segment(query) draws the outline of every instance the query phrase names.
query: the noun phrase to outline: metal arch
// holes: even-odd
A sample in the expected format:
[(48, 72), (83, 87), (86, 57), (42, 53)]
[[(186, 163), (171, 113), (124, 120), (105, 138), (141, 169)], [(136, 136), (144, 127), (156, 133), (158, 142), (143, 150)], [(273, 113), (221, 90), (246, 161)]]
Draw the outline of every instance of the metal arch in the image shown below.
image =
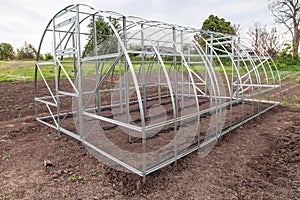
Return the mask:
[[(264, 62), (262, 62), (260, 58), (255, 51), (251, 48), (251, 52), (255, 54), (255, 58), (257, 58), (258, 59), (260, 63), (257, 65), (256, 64), (257, 68), (257, 70), (260, 65), (263, 69), (267, 82), (268, 85), (268, 78), (265, 67), (264, 66)], [(267, 61), (266, 59), (265, 61)]]
[[(239, 85), (243, 85), (241, 78), (240, 72), (234, 60), (234, 53), (231, 57), (230, 55), (231, 53), (227, 51), (227, 50), (223, 44), (223, 43), (219, 41), (222, 39), (226, 39), (230, 38), (233, 43), (231, 45), (232, 50), (236, 50), (234, 51), (238, 52), (238, 56), (240, 56), (240, 54), (235, 47), (233, 39), (235, 39), (232, 37), (224, 36), (220, 38), (216, 37), (217, 38), (212, 38), (213, 42), (215, 40), (218, 42), (215, 44), (219, 44), (227, 54), (228, 56), (231, 60), (232, 64), (234, 67), (237, 74), (238, 80), (234, 81), (236, 82), (237, 81), (241, 84)], [(233, 96), (230, 98), (233, 98), (238, 90), (239, 89), (238, 87), (236, 92), (233, 91), (230, 94)], [(224, 68), (222, 63), (221, 65), (225, 74), (227, 74), (225, 69)], [(244, 90), (242, 90), (242, 96), (244, 96)], [(250, 82), (252, 85), (252, 79), (250, 78)], [(248, 68), (246, 64), (246, 68), (248, 71)], [(233, 90), (233, 85), (232, 88)], [(219, 62), (221, 62), (220, 60)], [(232, 73), (234, 73), (233, 71)], [(233, 79), (233, 77), (231, 78)], [(233, 84), (233, 80), (232, 81)], [(250, 77), (250, 74), (249, 76)]]
[[(246, 71), (248, 74), (248, 78), (250, 81), (251, 86), (253, 84), (252, 80), (251, 73), (248, 73), (249, 71), (248, 65), (246, 64), (246, 60), (244, 58), (235, 46), (234, 44), (232, 47), (233, 48), (234, 48), (238, 54), (239, 58), (240, 58), (242, 63), (245, 64), (242, 66), (246, 68)], [(241, 82), (242, 85), (240, 86), (242, 87), (243, 83), (242, 81), (242, 77), (240, 76), (239, 78)], [(235, 44), (239, 47), (240, 49), (239, 45), (240, 44)], [(252, 92), (254, 91), (252, 86)], [(237, 88), (237, 92), (239, 89), (240, 88)], [(242, 90), (244, 95), (244, 92), (242, 88)], [(233, 82), (236, 83), (236, 82), (237, 81)]]
[[(204, 63), (207, 70), (207, 72), (211, 81), (211, 84), (213, 89), (213, 93), (215, 93), (214, 97), (216, 102), (218, 102), (217, 96), (219, 95), (220, 97), (220, 90), (217, 83), (218, 83), (213, 68), (213, 63), (210, 62), (208, 56), (206, 55), (201, 47), (198, 42), (197, 43), (193, 37), (191, 37), (191, 39), (193, 42), (199, 55), (201, 56), (202, 60), (207, 61), (205, 62)], [(217, 86), (217, 91), (216, 93), (215, 82)]]
[[(204, 52), (200, 45), (195, 41), (193, 39), (196, 49), (203, 60), (206, 60), (206, 62), (204, 62), (207, 69), (207, 72), (209, 76), (209, 80), (211, 81), (212, 89), (212, 90), (214, 90), (209, 92), (213, 92), (214, 95), (213, 96), (210, 94), (214, 99), (215, 97), (215, 102), (218, 102), (218, 98), (216, 97), (221, 96), (220, 91), (217, 79), (215, 73), (214, 69), (213, 68), (213, 63), (210, 62), (208, 57)], [(216, 83), (216, 87), (215, 85)], [(206, 59), (203, 59), (204, 58)], [(210, 65), (207, 65), (208, 64)]]
[[(276, 73), (278, 78), (279, 84), (280, 86), (281, 84), (281, 79), (279, 71), (275, 63), (274, 64), (274, 60), (272, 58), (265, 49), (261, 48), (259, 48), (259, 51), (263, 53), (264, 56), (263, 56), (265, 60), (266, 60), (270, 70), (271, 71), (273, 75), (272, 75), (274, 80), (273, 81), (275, 82), (273, 82), (275, 85), (276, 81), (273, 70), (270, 64), (270, 60), (272, 64), (273, 62), (273, 65), (275, 68)], [(253, 49), (251, 50), (254, 52), (256, 52)], [(247, 46), (245, 43), (244, 46)]]
[[(49, 21), (45, 29), (44, 30), (41, 38), (40, 41), (36, 57), (35, 73), (34, 78), (34, 95), (36, 99), (37, 97), (37, 78), (39, 71), (40, 71), (38, 61), (39, 63), (40, 57), (41, 49), (44, 39), (45, 36), (48, 31), (49, 26), (52, 24), (55, 17), (60, 15), (64, 13), (61, 12), (67, 12), (69, 8), (70, 9), (75, 8), (75, 4), (67, 6), (66, 7), (55, 14)], [(36, 119), (38, 116), (38, 109), (36, 101), (35, 102), (35, 107)], [(47, 83), (45, 82), (48, 89), (49, 89), (49, 87)], [(56, 100), (54, 97), (54, 101), (56, 102)], [(52, 96), (54, 95), (50, 92)], [(48, 106), (47, 107), (48, 109)]]
[(188, 76), (191, 78), (192, 84), (194, 91), (196, 102), (197, 108), (197, 112), (201, 111), (200, 110), (199, 103), (198, 105), (199, 100), (198, 102), (198, 97), (196, 89), (196, 87), (193, 76), (192, 76), (190, 67), (189, 67), (185, 58), (182, 51), (177, 49), (175, 50), (180, 53), (182, 60), (183, 58), (183, 63), (184, 65), (188, 71)]
[[(248, 75), (248, 79), (246, 80), (250, 80), (250, 83), (253, 84), (252, 80), (251, 73), (246, 62), (248, 60), (249, 60), (249, 57), (246, 58), (248, 58), (246, 61), (245, 57), (239, 52), (238, 52), (240, 56), (241, 60), (242, 59), (241, 61), (243, 62), (245, 69), (246, 67), (246, 73), (247, 71), (246, 75)], [(237, 44), (240, 50), (241, 49), (244, 53), (242, 46), (241, 48), (240, 44)], [(243, 79), (245, 75), (244, 75), (240, 77), (241, 81)], [(236, 81), (233, 83), (236, 84)], [(256, 78), (257, 80), (257, 75)]]
[[(221, 46), (227, 54), (231, 60), (234, 66), (237, 73), (238, 79), (238, 80), (242, 85), (240, 73), (235, 63), (233, 58), (231, 57), (233, 56), (230, 56), (231, 53), (227, 51), (227, 50), (223, 44), (219, 41), (221, 39), (217, 38), (212, 38), (218, 41), (217, 45), (218, 44), (221, 45)], [(224, 72), (225, 73), (227, 74), (223, 64), (221, 64), (222, 68)], [(234, 45), (231, 45), (232, 48), (234, 48)], [(214, 48), (213, 45), (211, 48), (215, 49)], [(221, 61), (222, 60), (218, 61), (221, 62)]]
[[(163, 70), (165, 74), (166, 79), (170, 93), (172, 104), (173, 112), (176, 113), (175, 111), (176, 111), (174, 96), (171, 82), (166, 68), (161, 56), (159, 52), (153, 43), (151, 42), (153, 48), (162, 66)], [(140, 30), (141, 32), (145, 32), (144, 31), (141, 27)]]
[[(163, 61), (161, 56), (158, 50), (155, 45), (151, 42), (152, 46), (159, 58), (160, 62), (163, 66), (162, 65), (167, 81), (167, 82), (170, 92), (172, 100), (173, 110), (175, 114), (175, 100), (174, 102), (172, 87), (171, 82), (169, 78), (169, 75)], [(191, 75), (190, 68), (186, 65), (186, 61), (181, 51), (180, 51), (176, 49), (176, 51), (180, 53), (181, 57), (183, 58), (185, 63), (184, 63), (187, 69), (188, 69), (189, 75), (190, 76), (192, 80), (192, 84), (194, 89), (195, 95), (195, 96), (198, 103), (198, 98), (195, 87), (194, 81), (192, 76)], [(159, 30), (154, 33), (153, 33), (149, 35), (145, 34), (147, 35), (147, 40), (148, 38), (150, 42), (151, 41), (150, 39), (151, 37), (161, 31), (164, 32), (164, 30), (160, 30), (159, 28)], [(157, 40), (159, 41), (165, 37), (166, 37), (173, 33), (170, 32), (169, 34), (166, 34), (162, 37)], [(175, 42), (170, 39), (170, 40), (164, 42), (166, 43), (169, 41), (171, 41), (175, 46)], [(197, 110), (199, 110), (199, 106), (197, 103)], [(141, 29), (141, 31), (145, 31), (143, 30)]]
[[(273, 84), (276, 84), (276, 81), (273, 70), (271, 66), (269, 61), (270, 59), (274, 66), (278, 77), (279, 85), (281, 85), (281, 81), (278, 69), (275, 63), (274, 62), (274, 61), (265, 49), (261, 48), (259, 49), (261, 53), (262, 52), (264, 53), (262, 54), (267, 56), (267, 58), (264, 56), (264, 60), (265, 58), (267, 61), (267, 63), (273, 78)], [(268, 58), (269, 60), (268, 61), (267, 59)]]
[[(231, 93), (231, 90), (229, 81), (228, 76), (225, 69), (223, 64), (220, 59), (217, 55), (218, 55), (214, 49), (213, 47), (210, 47), (210, 49), (216, 57), (221, 65), (222, 68), (224, 72), (226, 81), (227, 83), (227, 85), (229, 93)], [(209, 61), (207, 62), (211, 62), (207, 59), (209, 59), (208, 57), (203, 50), (197, 41), (196, 42), (194, 38), (192, 38), (196, 46), (200, 49), (201, 49), (202, 54), (206, 56), (204, 57)], [(203, 39), (206, 44), (206, 45), (211, 46), (207, 44), (209, 44), (206, 39), (204, 39), (201, 35), (199, 36)], [(215, 80), (217, 80), (216, 77)], [(211, 64), (212, 66), (212, 63)], [(212, 69), (213, 71), (213, 68)], [(208, 71), (209, 73), (209, 70)]]
[[(246, 65), (246, 60), (244, 58), (241, 54), (239, 50), (238, 52), (238, 48), (240, 48), (240, 47), (239, 43), (236, 44), (231, 47), (236, 50), (234, 51), (237, 52), (238, 57), (239, 55), (239, 60), (240, 58), (243, 64), (244, 64), (243, 67), (245, 67), (247, 72), (249, 72), (249, 69), (247, 63)], [(251, 74), (248, 74), (251, 85), (252, 83), (252, 79), (250, 75)], [(240, 76), (239, 78), (241, 80), (242, 80)], [(242, 81), (241, 82), (243, 85)]]
[[(239, 70), (236, 65), (236, 64), (232, 58), (230, 55), (229, 58), (231, 59), (232, 63), (234, 66), (237, 73), (238, 79), (239, 80), (234, 81), (235, 85), (237, 81), (239, 82), (241, 86), (243, 86), (242, 77), (244, 76), (241, 76)], [(241, 58), (242, 58), (246, 68), (247, 72), (249, 72), (248, 66), (245, 62), (245, 60), (244, 60), (242, 55), (238, 52), (236, 47), (233, 45), (231, 45), (232, 48), (236, 50), (236, 51), (240, 57)], [(226, 50), (225, 46), (219, 41), (219, 38), (216, 38), (216, 39), (221, 46), (222, 46), (224, 50)], [(249, 76), (251, 86), (253, 84), (251, 75), (250, 73), (248, 74)], [(234, 92), (233, 96), (235, 96), (238, 91), (239, 87), (237, 90), (237, 91)], [(244, 89), (242, 89), (242, 97), (244, 94)], [(252, 92), (254, 91), (252, 86)], [(230, 54), (228, 51), (228, 55)], [(237, 45), (239, 45), (238, 43)]]
[[(196, 46), (196, 50), (197, 50), (200, 56), (205, 55), (205, 56), (207, 63), (205, 62), (204, 61), (206, 68), (208, 62), (210, 65), (210, 70), (207, 69), (208, 74), (210, 78), (211, 82), (212, 89), (215, 94), (213, 97), (210, 93), (210, 98), (214, 98), (215, 100), (216, 123), (217, 124), (216, 129), (215, 137), (216, 141), (222, 134), (222, 130), (221, 129), (222, 123), (220, 119), (220, 118), (222, 115), (222, 107), (221, 105), (222, 103), (220, 90), (217, 78), (213, 69), (213, 63), (210, 62), (208, 56), (209, 55), (206, 55), (201, 47), (198, 42), (196, 42), (194, 37), (191, 37), (192, 41), (193, 41), (195, 46)], [(203, 53), (202, 55), (200, 52), (201, 50)], [(214, 53), (215, 53), (213, 49), (211, 49)], [(217, 95), (216, 92), (216, 88), (217, 90)], [(218, 59), (219, 59), (218, 55), (217, 58)], [(214, 81), (216, 82), (214, 85)], [(216, 83), (216, 87), (215, 89), (215, 85)], [(218, 129), (219, 127), (220, 129), (219, 131)], [(213, 74), (213, 79), (212, 77)], [(212, 76), (211, 74), (212, 72)], [(206, 142), (205, 140), (204, 142)], [(220, 98), (217, 98), (218, 97)], [(220, 131), (220, 134), (219, 132)]]
[(244, 47), (242, 44), (240, 47), (241, 49), (248, 59), (249, 63), (250, 62), (252, 69), (249, 69), (251, 70), (247, 73), (251, 74), (252, 72), (250, 71), (254, 71), (256, 78), (256, 79), (259, 85), (260, 84), (261, 84), (259, 72), (257, 71), (257, 67), (253, 61), (252, 57), (251, 56), (248, 52)]
[(128, 54), (127, 50), (122, 42), (122, 41), (117, 31), (114, 27), (112, 23), (104, 16), (103, 16), (105, 21), (110, 25), (116, 36), (123, 51), (130, 68), (131, 74), (133, 78), (134, 84), (136, 88), (137, 97), (139, 102), (138, 103), (140, 108), (140, 112), (142, 121), (142, 127), (146, 126), (145, 125), (145, 119), (143, 109), (142, 102), (140, 94), (140, 91), (138, 86), (138, 82), (134, 72), (136, 72), (135, 71), (130, 58)]
[[(145, 150), (146, 150), (144, 146), (146, 142), (145, 122), (145, 117), (143, 107), (143, 103), (141, 97), (141, 95), (137, 79), (135, 73), (134, 74), (135, 71), (130, 58), (128, 54), (127, 50), (122, 41), (117, 31), (111, 22), (104, 16), (104, 20), (110, 25), (118, 40), (125, 57), (126, 57), (126, 60), (128, 63), (133, 80), (135, 87), (136, 94), (137, 96), (140, 113), (141, 119), (142, 133), (143, 151), (142, 149), (143, 157), (143, 174), (147, 173), (146, 172), (146, 162), (145, 158), (146, 154)], [(146, 179), (145, 175), (143, 181), (144, 183)]]
[(250, 71), (254, 71), (255, 75), (256, 75), (256, 79), (259, 85), (261, 85), (261, 79), (260, 75), (258, 71), (258, 67), (254, 62), (251, 55), (249, 53), (243, 45), (240, 46), (240, 47), (243, 51), (247, 57), (250, 63), (252, 68), (248, 73), (253, 73)]
[(55, 18), (61, 14), (62, 14), (62, 12), (66, 11), (70, 8), (73, 8), (77, 5), (75, 4), (67, 6), (66, 7), (55, 14), (48, 23), (42, 35), (39, 45), (36, 59), (36, 62), (38, 62), (40, 57), (39, 57), (42, 44), (46, 33), (47, 33), (48, 29), (48, 28), (51, 24), (52, 23), (54, 18)]

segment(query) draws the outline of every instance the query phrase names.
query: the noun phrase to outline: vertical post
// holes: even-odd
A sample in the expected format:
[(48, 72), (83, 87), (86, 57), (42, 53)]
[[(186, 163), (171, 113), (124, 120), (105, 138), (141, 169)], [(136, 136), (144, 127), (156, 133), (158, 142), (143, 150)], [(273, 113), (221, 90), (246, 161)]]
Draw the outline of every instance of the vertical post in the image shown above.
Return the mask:
[[(238, 36), (236, 41), (237, 43), (238, 44), (234, 46), (236, 46), (237, 54), (237, 67), (239, 72), (240, 72), (240, 68), (241, 62), (239, 54), (240, 56), (240, 50), (239, 46), (240, 42), (240, 37)], [(242, 84), (241, 86), (238, 87), (241, 87), (242, 91), (242, 120), (243, 122), (245, 117), (244, 108), (244, 101), (245, 103), (244, 96), (244, 89)], [(238, 99), (238, 96), (237, 97)]]
[(80, 38), (80, 32), (79, 5), (77, 5), (76, 8), (76, 22), (75, 26), (76, 42), (77, 58), (78, 74), (77, 78), (78, 78), (78, 115), (80, 132), (80, 136), (83, 141), (84, 139), (84, 135), (83, 130), (84, 132), (83, 125), (83, 104), (83, 100), (82, 81), (82, 72), (81, 57)]
[[(183, 61), (184, 63), (182, 56), (181, 58), (181, 109), (185, 108), (184, 107), (184, 68)], [(183, 50), (184, 52), (183, 45), (183, 32), (181, 29), (181, 52), (184, 56)]]
[[(37, 80), (39, 71), (38, 70), (39, 64), (40, 63), (36, 62), (35, 69), (34, 84), (34, 98), (35, 98), (39, 97), (36, 95), (38, 95), (37, 88)], [(35, 117), (37, 120), (38, 116), (38, 104), (36, 100), (35, 101)]]
[[(77, 56), (74, 52), (73, 56), (73, 60), (74, 74), (74, 80), (78, 79), (78, 73), (77, 60), (76, 56)], [(77, 44), (76, 43), (75, 33), (76, 35), (75, 31), (72, 35), (72, 40), (73, 44), (72, 44), (74, 49), (76, 49)], [(78, 116), (79, 109), (79, 105), (76, 105), (77, 107), (77, 111), (76, 115)], [(78, 81), (75, 82), (75, 85), (77, 89), (78, 87)], [(76, 119), (76, 123), (79, 124), (79, 118), (77, 117)], [(77, 97), (76, 97), (74, 98), (79, 98)], [(78, 104), (78, 100), (77, 103)]]
[[(188, 66), (190, 69), (191, 64), (190, 66), (191, 58), (191, 48), (189, 44), (188, 46)], [(188, 97), (190, 97), (191, 89), (190, 85), (191, 79), (190, 75), (188, 75)]]
[[(144, 119), (145, 121), (146, 109), (146, 100), (147, 102), (146, 95), (146, 90), (145, 73), (145, 65), (144, 42), (144, 35), (143, 24), (141, 24), (141, 38), (142, 56), (142, 77), (143, 97), (143, 105)], [(146, 182), (146, 144), (146, 135), (145, 124), (142, 124), (142, 153), (143, 171), (143, 184), (147, 183)]]
[[(77, 75), (77, 71), (76, 58), (76, 54), (73, 54), (73, 60), (74, 74), (74, 79), (76, 79)], [(72, 43), (74, 44), (72, 44), (75, 49), (76, 43), (75, 38), (73, 33), (72, 35)]]
[(175, 166), (177, 163), (177, 126), (178, 108), (178, 99), (177, 82), (177, 58), (176, 53), (177, 55), (176, 46), (176, 31), (174, 26), (173, 28), (173, 56), (174, 74), (174, 88), (175, 104), (174, 123), (174, 145), (175, 156), (174, 154), (175, 160)]
[[(236, 43), (238, 39), (237, 38), (239, 37), (233, 37), (232, 42), (232, 58), (234, 61), (234, 65), (236, 61), (236, 65), (237, 71), (240, 72), (240, 65), (239, 56), (236, 55), (238, 55), (238, 48), (235, 52), (234, 50), (235, 44)], [(237, 72), (236, 76), (233, 77), (238, 79), (236, 79), (236, 85), (235, 89), (236, 87), (235, 91), (236, 89), (236, 94), (235, 98), (238, 99), (239, 97), (238, 89), (243, 86), (240, 86), (239, 83), (241, 81), (237, 80), (239, 79), (238, 74)], [(236, 58), (237, 57), (237, 60)], [(234, 83), (234, 80), (233, 81)]]
[[(159, 102), (161, 105), (161, 68), (159, 58), (158, 60), (158, 94)], [(159, 41), (157, 41), (157, 48), (159, 51)]]
[(60, 106), (59, 89), (59, 79), (57, 67), (57, 63), (56, 58), (57, 60), (56, 49), (56, 43), (55, 22), (55, 18), (53, 18), (53, 50), (54, 69), (55, 79), (55, 88), (57, 105), (57, 122), (58, 126), (57, 129), (57, 133), (60, 134), (60, 127), (61, 123), (60, 116)]
[[(119, 69), (118, 67), (119, 71), (119, 86), (120, 90), (119, 88), (120, 104), (120, 115), (123, 111), (123, 97), (122, 99), (123, 94), (123, 90), (122, 86), (123, 88), (122, 79), (122, 70), (121, 59), (119, 59), (118, 63)], [(120, 44), (118, 42), (118, 52), (120, 55), (121, 51)]]
[[(208, 90), (207, 86), (208, 82), (208, 73), (206, 67), (205, 70), (204, 76), (206, 77), (204, 77), (205, 83), (205, 97), (209, 96), (208, 95)], [(207, 44), (206, 42), (206, 55), (210, 55), (209, 46), (208, 42)]]
[(232, 119), (233, 109), (233, 105), (232, 101), (233, 103), (234, 87), (234, 63), (235, 65), (234, 60), (235, 54), (234, 50), (233, 46), (234, 48), (234, 37), (231, 38), (232, 42), (231, 40), (232, 51), (231, 56), (232, 62), (232, 66), (231, 71), (232, 69), (231, 76), (231, 85), (230, 89), (231, 87), (230, 98), (230, 132), (232, 129)]
[[(211, 67), (209, 68), (210, 72), (211, 75), (213, 70), (213, 68), (212, 70), (213, 66), (213, 36), (211, 33), (210, 40), (210, 59)], [(210, 106), (212, 106), (212, 83), (213, 85), (212, 81), (214, 80), (210, 79), (209, 90), (210, 102)]]
[(144, 37), (143, 24), (141, 24), (141, 40), (142, 56), (141, 54), (142, 58), (141, 64), (142, 72), (142, 80), (143, 96), (143, 105), (144, 113), (146, 116), (146, 100), (147, 102), (146, 95), (146, 91), (145, 74), (145, 63), (144, 46)]
[[(128, 124), (130, 123), (129, 112), (129, 91), (128, 74), (128, 64), (125, 56), (124, 58), (124, 63), (125, 81), (125, 95), (126, 113), (126, 123)], [(124, 47), (127, 48), (127, 43), (126, 26), (126, 18), (127, 17), (123, 16), (123, 33)], [(128, 142), (131, 142), (130, 134), (130, 130), (131, 129), (127, 128), (128, 140)]]
[[(96, 92), (95, 90), (96, 96), (96, 103), (97, 113), (100, 114), (101, 108), (100, 109), (101, 101), (101, 97), (100, 97), (98, 84), (99, 82), (99, 61), (97, 60), (95, 60), (95, 64), (96, 74), (95, 78), (96, 86)], [(97, 21), (95, 14), (93, 16), (93, 46), (94, 56), (96, 56), (98, 55), (97, 46), (97, 26), (96, 19)]]

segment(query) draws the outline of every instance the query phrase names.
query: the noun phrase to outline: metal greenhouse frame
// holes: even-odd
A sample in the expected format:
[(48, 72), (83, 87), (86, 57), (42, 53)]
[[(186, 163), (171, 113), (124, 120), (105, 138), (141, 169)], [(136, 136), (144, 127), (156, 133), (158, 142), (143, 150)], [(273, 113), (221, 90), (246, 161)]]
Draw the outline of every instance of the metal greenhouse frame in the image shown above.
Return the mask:
[[(197, 150), (203, 153), (205, 149), (216, 142), (220, 137), (279, 104), (271, 96), (280, 86), (280, 77), (276, 66), (264, 50), (256, 51), (251, 49), (248, 41), (235, 36), (212, 32), (124, 15), (115, 12), (98, 10), (83, 4), (69, 5), (57, 13), (49, 22), (43, 34), (39, 47), (38, 54), (47, 51), (51, 45), (53, 60), (45, 62), (37, 57), (35, 72), (35, 92), (36, 120), (80, 141), (98, 158), (107, 165), (118, 168), (120, 166), (143, 177), (145, 182), (147, 175)], [(46, 76), (49, 71), (54, 74), (51, 78)]]

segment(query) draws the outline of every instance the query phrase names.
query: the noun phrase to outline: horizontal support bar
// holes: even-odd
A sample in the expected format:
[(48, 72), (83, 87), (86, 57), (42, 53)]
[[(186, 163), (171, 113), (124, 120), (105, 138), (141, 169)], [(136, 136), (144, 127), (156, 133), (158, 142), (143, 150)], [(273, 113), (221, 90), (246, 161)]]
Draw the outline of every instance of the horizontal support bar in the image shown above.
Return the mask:
[(239, 123), (234, 125), (235, 126), (232, 126), (223, 131), (222, 132), (220, 136), (222, 136), (234, 129), (246, 123), (252, 119), (253, 119), (258, 116), (269, 110), (278, 105), (279, 105), (279, 101), (278, 103), (276, 103), (273, 105), (272, 105), (269, 107), (257, 113), (246, 119), (245, 119)]
[(108, 54), (97, 56), (82, 58), (81, 61), (82, 62), (95, 61), (103, 59), (114, 58), (116, 58), (120, 56), (120, 53), (116, 53), (112, 54)]
[(80, 141), (82, 141), (79, 135), (76, 134), (66, 129), (61, 127), (57, 128), (57, 127), (49, 123), (44, 121), (38, 117), (37, 116), (36, 120), (41, 123), (55, 129), (60, 131), (72, 137), (72, 138), (76, 139)]
[(76, 16), (75, 16), (73, 17), (72, 17), (56, 25), (55, 24), (55, 28), (61, 28), (75, 22), (76, 20)]
[(35, 100), (36, 101), (49, 105), (56, 107), (57, 107), (57, 104), (55, 103), (50, 102), (45, 100), (43, 100), (39, 98), (34, 98)]
[(112, 119), (101, 116), (95, 114), (89, 113), (84, 111), (82, 114), (89, 117), (101, 120), (102, 121), (103, 121), (117, 125), (121, 126), (125, 128), (130, 128), (128, 129), (134, 130), (140, 132), (142, 131), (142, 128), (140, 127), (129, 124), (122, 122)]
[(78, 97), (77, 93), (73, 93), (61, 91), (57, 91), (59, 92), (59, 94), (66, 96)]
[(235, 83), (232, 85), (237, 86), (244, 86), (257, 87), (261, 87), (274, 88), (278, 88), (282, 86), (278, 85), (274, 85), (262, 84), (237, 84)]
[(55, 63), (53, 62), (38, 62), (36, 63), (40, 66), (51, 65), (55, 65)]
[(61, 50), (57, 50), (56, 53), (57, 56), (70, 55), (74, 54), (78, 51), (74, 48), (69, 48), (67, 49)]
[[(55, 31), (55, 32), (64, 33), (68, 33), (73, 34), (76, 32), (74, 30), (72, 31), (56, 30)], [(80, 32), (80, 35), (90, 35), (92, 34), (88, 33)], [(52, 31), (52, 32), (55, 30), (51, 29), (47, 29), (47, 31)]]
[(271, 101), (267, 100), (253, 99), (243, 99), (246, 101), (251, 101), (263, 103), (272, 104), (280, 104), (280, 102), (278, 101)]
[(138, 170), (135, 168), (111, 155), (102, 150), (97, 147), (96, 147), (88, 142), (84, 140), (83, 139), (83, 144), (89, 147), (106, 157), (129, 170), (133, 172), (134, 173), (138, 174), (139, 176), (143, 176), (143, 173), (139, 170)]

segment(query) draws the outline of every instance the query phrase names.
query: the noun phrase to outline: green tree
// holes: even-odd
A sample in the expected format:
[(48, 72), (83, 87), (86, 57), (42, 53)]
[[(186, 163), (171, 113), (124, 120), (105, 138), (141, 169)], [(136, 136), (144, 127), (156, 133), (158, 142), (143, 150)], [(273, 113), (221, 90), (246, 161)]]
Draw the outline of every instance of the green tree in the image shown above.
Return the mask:
[(235, 34), (235, 29), (231, 24), (231, 23), (227, 21), (223, 18), (219, 18), (219, 17), (214, 15), (210, 15), (203, 23), (202, 28), (203, 30), (207, 30), (215, 32), (217, 32), (225, 34)]
[[(220, 17), (214, 15), (210, 15), (203, 23), (202, 26), (202, 30), (206, 30), (210, 31), (215, 32), (226, 34), (237, 35), (239, 31), (240, 27), (239, 25), (236, 25), (236, 27), (232, 26), (231, 23), (222, 18), (218, 18)], [(206, 44), (205, 40), (210, 40), (210, 35), (205, 33), (200, 33), (201, 35), (196, 34), (194, 37), (197, 42), (204, 48), (205, 48), (207, 44)], [(220, 54), (224, 54), (224, 52), (217, 50), (219, 49), (223, 49), (223, 45), (225, 49), (226, 48), (227, 51), (231, 52), (231, 45), (227, 44), (221, 45), (215, 45), (213, 46), (217, 49), (215, 51)], [(225, 38), (223, 39), (219, 39), (219, 42), (223, 42), (227, 40), (229, 40)]]
[(33, 45), (31, 44), (27, 44), (29, 43), (25, 42), (23, 47), (22, 47), (19, 49), (17, 49), (17, 59), (21, 60), (24, 59), (34, 59), (36, 56), (37, 52)]
[[(104, 21), (103, 17), (98, 17), (96, 20), (96, 25), (97, 45), (97, 50), (101, 52), (102, 51), (106, 50), (105, 47), (106, 49), (109, 45), (112, 49), (118, 48), (112, 46), (117, 44), (110, 41), (116, 38), (113, 37), (114, 34), (113, 31), (108, 23)], [(90, 34), (88, 38), (88, 42), (85, 47), (83, 52), (83, 56), (90, 56), (94, 54), (94, 41), (93, 43), (94, 35), (94, 23), (92, 19), (88, 25), (89, 31)], [(116, 19), (109, 19), (117, 30), (120, 27)]]
[(0, 59), (2, 60), (13, 59), (14, 57), (14, 51), (12, 45), (8, 43), (0, 43)]

